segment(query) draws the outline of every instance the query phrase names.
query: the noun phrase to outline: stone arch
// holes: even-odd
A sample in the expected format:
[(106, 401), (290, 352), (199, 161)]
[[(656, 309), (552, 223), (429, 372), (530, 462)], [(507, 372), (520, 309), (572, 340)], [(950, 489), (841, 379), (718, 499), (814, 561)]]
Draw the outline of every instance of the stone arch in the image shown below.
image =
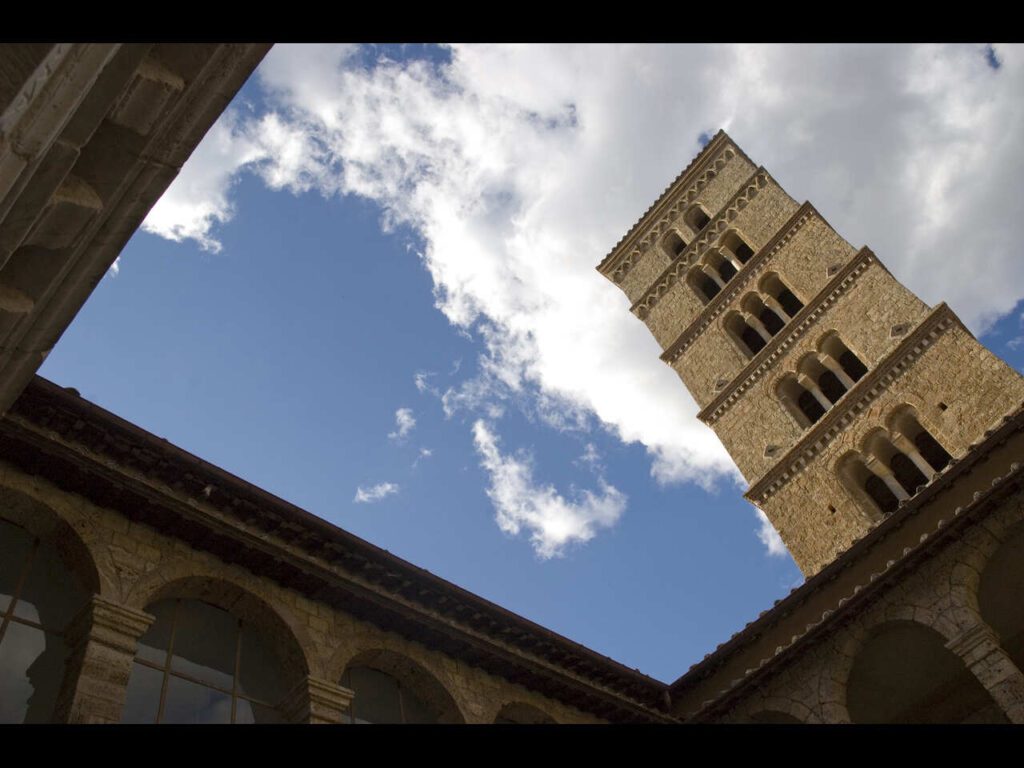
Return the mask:
[(77, 529), (53, 507), (26, 493), (6, 486), (0, 486), (0, 518), (17, 525), (54, 548), (67, 568), (79, 581), (81, 587), (87, 593), (107, 595), (112, 589), (112, 585), (98, 566), (94, 550)]
[(1024, 521), (1020, 521), (1004, 530), (998, 544), (985, 560), (978, 580), (976, 604), (980, 617), (995, 633), (1002, 648), (1019, 669), (1024, 669), (1024, 604), (1021, 600), (1021, 593), (1024, 588)]
[(465, 715), (449, 689), (442, 681), (442, 676), (435, 673), (428, 662), (410, 656), (378, 645), (359, 649), (346, 648), (341, 650), (331, 662), (329, 666), (332, 681), (340, 681), (346, 670), (358, 667), (366, 667), (389, 675), (397, 679), (401, 685), (407, 686), (422, 703), (436, 715), (438, 723), (466, 723)]
[(675, 260), (684, 252), (688, 244), (682, 234), (677, 228), (670, 226), (667, 231), (660, 239), (660, 245), (663, 252), (670, 260)]
[(848, 662), (845, 678), (846, 707), (853, 723), (914, 723), (1005, 722), (1005, 717), (991, 696), (959, 657), (945, 646), (950, 639), (940, 631), (940, 625), (930, 626), (913, 617), (913, 606), (900, 605), (896, 611), (886, 610), (886, 619), (861, 632), (853, 634), (849, 642), (855, 651), (846, 655)]
[(695, 235), (699, 233), (710, 223), (711, 219), (710, 215), (705, 211), (702, 205), (698, 203), (693, 203), (686, 211), (683, 215), (683, 220)]
[(281, 661), (287, 678), (296, 680), (307, 675), (316, 675), (318, 670), (310, 664), (314, 645), (307, 632), (283, 605), (275, 604), (257, 594), (255, 590), (219, 573), (206, 572), (190, 562), (173, 568), (158, 569), (136, 584), (131, 596), (130, 606), (142, 610), (161, 600), (178, 598), (199, 600), (221, 608), (257, 628), (262, 632)]
[(533, 705), (518, 701), (503, 703), (493, 720), (496, 723), (533, 724), (557, 724), (555, 718), (543, 710)]

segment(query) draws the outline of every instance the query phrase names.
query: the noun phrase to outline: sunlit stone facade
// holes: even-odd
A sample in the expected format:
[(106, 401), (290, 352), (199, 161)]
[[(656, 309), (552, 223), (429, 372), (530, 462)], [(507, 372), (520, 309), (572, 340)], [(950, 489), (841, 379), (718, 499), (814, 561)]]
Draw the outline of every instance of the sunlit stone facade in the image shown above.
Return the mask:
[(775, 523), (808, 580), (670, 685), (651, 679), (442, 580), (134, 426), (33, 373), (144, 216), (268, 48), (244, 45), (10, 45), (0, 48), (0, 463), (0, 722), (435, 723), (768, 722), (1024, 722), (1024, 507), (1019, 470), (1024, 444), (1022, 378), (982, 347), (944, 304), (930, 309), (894, 279), (872, 252), (852, 248), (808, 203), (798, 204), (723, 133), (717, 135), (603, 261), (599, 270), (620, 286), (752, 486), (747, 494)]

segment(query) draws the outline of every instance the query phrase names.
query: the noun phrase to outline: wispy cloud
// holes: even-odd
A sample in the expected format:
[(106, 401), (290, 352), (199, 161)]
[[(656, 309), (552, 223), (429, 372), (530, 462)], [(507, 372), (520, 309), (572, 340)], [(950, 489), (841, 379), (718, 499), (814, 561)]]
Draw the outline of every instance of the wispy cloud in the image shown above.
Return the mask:
[(599, 493), (586, 490), (576, 493), (576, 499), (571, 501), (559, 494), (553, 486), (537, 484), (533, 478), (532, 463), (527, 456), (513, 456), (501, 453), (497, 437), (485, 421), (477, 420), (473, 426), (474, 441), (482, 466), (489, 475), (488, 495), (496, 509), (496, 520), (502, 531), (515, 535), (525, 528), (529, 533), (532, 545), (539, 556), (546, 559), (563, 554), (568, 545), (589, 541), (600, 527), (611, 527), (626, 509), (627, 497), (601, 478)]
[(396, 429), (388, 434), (388, 437), (393, 440), (401, 440), (407, 437), (416, 425), (416, 420), (411, 409), (402, 407), (395, 412)]
[(787, 557), (789, 553), (782, 539), (765, 514), (760, 509), (754, 509), (759, 521), (759, 526), (756, 532), (757, 537), (765, 547), (768, 555), (772, 557)]
[(398, 493), (399, 487), (397, 484), (389, 482), (383, 482), (368, 488), (358, 487), (354, 499), (354, 503), (370, 503), (378, 501), (390, 495)]
[[(870, 244), (895, 274), (930, 304), (946, 299), (978, 334), (1024, 297), (1024, 260), (1017, 258), (1024, 222), (1015, 209), (1024, 176), (1024, 99), (1024, 48), (1017, 46), (527, 46), (453, 47), (450, 64), (352, 60), (352, 47), (277, 46), (258, 69), (271, 112), (222, 117), (147, 220), (149, 230), (216, 250), (216, 227), (231, 216), (231, 187), (239, 168), (249, 168), (273, 188), (359, 195), (380, 204), (385, 228), (408, 224), (424, 238), (422, 262), (433, 280), (436, 304), (458, 332), (482, 337), (487, 352), (466, 381), (441, 391), (446, 414), (464, 410), (494, 419), (510, 398), (531, 402), (538, 419), (561, 430), (601, 424), (626, 442), (640, 441), (650, 454), (652, 475), (662, 483), (739, 477), (715, 434), (694, 419), (698, 406), (659, 356), (660, 350), (619, 290), (596, 274), (593, 267), (700, 149), (699, 136), (722, 126), (799, 200), (808, 199), (852, 242)], [(963, 280), (963, 261), (983, 257), (986, 267)], [(426, 376), (416, 379), (421, 392), (434, 386)]]

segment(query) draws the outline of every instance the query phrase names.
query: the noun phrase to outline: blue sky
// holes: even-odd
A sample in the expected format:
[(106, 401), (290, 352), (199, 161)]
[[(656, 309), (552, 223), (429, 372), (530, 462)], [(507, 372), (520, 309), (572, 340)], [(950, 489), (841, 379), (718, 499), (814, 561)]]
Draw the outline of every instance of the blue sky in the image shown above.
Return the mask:
[(1008, 46), (896, 47), (406, 47), (276, 47), (196, 153), (49, 357), (41, 373), (164, 438), (451, 581), (659, 679), (671, 681), (801, 581), (800, 573), (741, 496), (743, 486), (716, 438), (694, 419), (696, 407), (623, 297), (593, 267), (700, 148), (699, 137), (723, 127), (798, 200), (810, 199), (855, 246), (865, 242), (926, 302), (947, 300), (989, 347), (1020, 370), (1024, 361), (1019, 220), (1012, 212), (1021, 186), (1022, 50)]

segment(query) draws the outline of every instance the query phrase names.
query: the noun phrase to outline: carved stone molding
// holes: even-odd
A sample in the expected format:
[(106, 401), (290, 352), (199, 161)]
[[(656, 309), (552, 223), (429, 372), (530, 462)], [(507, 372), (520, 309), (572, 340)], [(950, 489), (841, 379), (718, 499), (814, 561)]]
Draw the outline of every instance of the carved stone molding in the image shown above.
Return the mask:
[[(710, 155), (706, 159), (702, 152), (677, 178), (662, 195), (619, 242), (597, 268), (608, 277), (618, 284), (632, 268), (646, 249), (662, 234), (666, 232), (671, 224), (697, 197), (700, 192), (738, 152), (725, 135), (721, 133), (706, 146), (705, 151), (713, 148), (719, 138), (723, 139), (717, 155)], [(687, 188), (672, 196), (669, 192), (694, 171), (701, 168), (701, 160), (707, 161), (702, 170)], [(655, 222), (644, 229), (643, 224), (659, 204), (666, 205), (666, 195), (670, 198), (665, 211)]]
[(772, 179), (764, 168), (759, 168), (751, 175), (734, 196), (704, 228), (699, 236), (695, 238), (661, 274), (630, 309), (643, 320), (649, 312), (663, 295), (672, 287), (722, 234), (726, 232), (738, 213), (753, 201)]
[(353, 691), (338, 684), (332, 683), (307, 675), (282, 700), (280, 707), (287, 720), (294, 723), (333, 724), (345, 722), (354, 695)]
[(727, 285), (725, 290), (720, 291), (703, 309), (697, 317), (661, 355), (661, 359), (671, 365), (679, 358), (692, 343), (731, 302), (768, 266), (768, 262), (812, 219), (823, 220), (810, 203), (805, 202), (771, 240), (762, 247)]

